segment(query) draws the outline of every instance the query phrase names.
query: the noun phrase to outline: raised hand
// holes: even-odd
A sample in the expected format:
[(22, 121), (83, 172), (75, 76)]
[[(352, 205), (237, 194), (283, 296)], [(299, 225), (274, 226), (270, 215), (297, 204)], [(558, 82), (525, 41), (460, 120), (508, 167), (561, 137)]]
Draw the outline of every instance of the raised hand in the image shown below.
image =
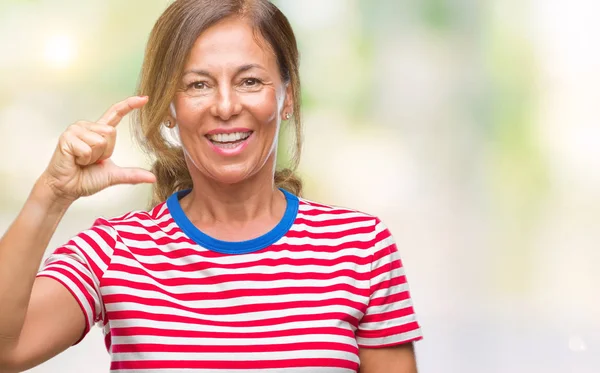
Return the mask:
[(116, 137), (116, 127), (128, 113), (145, 105), (149, 101), (147, 97), (133, 96), (114, 105), (96, 122), (80, 121), (72, 125), (61, 135), (56, 149), (47, 168), (41, 177), (41, 181), (50, 187), (54, 196), (58, 199), (71, 202), (82, 196), (88, 196), (96, 193), (112, 185), (125, 184), (151, 183), (156, 181), (155, 176), (149, 171), (138, 168), (123, 168), (114, 164), (110, 158), (113, 154)]

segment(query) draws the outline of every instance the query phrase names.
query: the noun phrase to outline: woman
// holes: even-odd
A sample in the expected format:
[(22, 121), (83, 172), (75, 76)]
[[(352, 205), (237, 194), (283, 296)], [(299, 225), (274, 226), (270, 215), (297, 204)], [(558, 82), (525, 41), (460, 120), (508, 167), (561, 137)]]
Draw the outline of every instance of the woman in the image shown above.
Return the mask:
[[(151, 33), (142, 70), (139, 94), (113, 106), (96, 122), (79, 122), (67, 128), (48, 166), (37, 182), (19, 215), (0, 242), (0, 371), (20, 371), (38, 365), (81, 340), (94, 323), (103, 329), (113, 372), (177, 371), (202, 372), (319, 372), (407, 373), (417, 371), (412, 342), (421, 338), (398, 252), (388, 229), (375, 217), (351, 210), (319, 204), (300, 198), (301, 184), (291, 170), (275, 172), (277, 141), (280, 124), (296, 126), (296, 166), (301, 143), (300, 86), (296, 40), (285, 16), (267, 0), (177, 0), (163, 13)], [(149, 211), (136, 211), (111, 219), (101, 219), (54, 252), (37, 272), (43, 253), (63, 214), (74, 201), (115, 184), (154, 183), (153, 206)], [(140, 137), (156, 160), (153, 171), (119, 168), (110, 159), (114, 148), (116, 127), (124, 116), (135, 110)], [(175, 144), (168, 139), (168, 131), (179, 137)]]

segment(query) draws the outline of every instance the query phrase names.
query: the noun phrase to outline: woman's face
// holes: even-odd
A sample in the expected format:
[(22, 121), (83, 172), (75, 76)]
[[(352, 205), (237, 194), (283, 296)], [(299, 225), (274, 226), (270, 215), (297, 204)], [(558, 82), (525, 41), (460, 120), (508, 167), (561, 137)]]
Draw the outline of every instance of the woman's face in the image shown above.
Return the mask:
[(257, 41), (253, 28), (242, 19), (233, 18), (222, 21), (203, 32), (196, 41), (185, 66), (180, 88), (173, 102), (174, 115), (192, 176), (197, 172), (216, 181), (228, 184), (238, 183), (256, 174), (261, 170), (271, 173), (274, 166), (279, 128), (282, 117), (292, 111), (291, 88), (282, 82), (276, 57), (266, 42)]

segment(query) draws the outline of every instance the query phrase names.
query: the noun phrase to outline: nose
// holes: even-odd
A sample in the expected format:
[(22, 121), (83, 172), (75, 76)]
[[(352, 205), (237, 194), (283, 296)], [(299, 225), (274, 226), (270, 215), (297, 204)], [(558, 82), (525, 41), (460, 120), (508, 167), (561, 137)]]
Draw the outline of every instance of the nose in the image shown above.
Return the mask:
[(220, 87), (216, 98), (211, 108), (211, 112), (213, 116), (217, 117), (224, 121), (228, 120), (232, 117), (237, 115), (241, 112), (242, 108), (237, 92), (234, 91), (230, 85)]

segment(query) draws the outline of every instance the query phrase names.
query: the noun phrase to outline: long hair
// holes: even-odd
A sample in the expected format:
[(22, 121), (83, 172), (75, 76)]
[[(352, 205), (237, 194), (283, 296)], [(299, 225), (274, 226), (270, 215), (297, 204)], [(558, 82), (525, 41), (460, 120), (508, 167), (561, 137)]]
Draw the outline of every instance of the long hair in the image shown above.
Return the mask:
[(289, 123), (294, 126), (294, 142), (290, 167), (275, 171), (274, 184), (299, 196), (302, 192), (302, 182), (295, 174), (300, 159), (302, 146), (302, 126), (300, 104), (299, 56), (296, 39), (288, 20), (279, 9), (268, 0), (175, 0), (159, 18), (152, 30), (146, 48), (137, 94), (150, 97), (149, 102), (142, 108), (134, 113), (133, 121), (134, 129), (138, 141), (154, 160), (152, 169), (158, 180), (153, 186), (151, 206), (153, 206), (165, 200), (176, 191), (192, 188), (192, 180), (187, 167), (182, 148), (171, 143), (165, 137), (161, 127), (169, 113), (169, 107), (177, 91), (186, 61), (195, 42), (203, 31), (225, 18), (236, 16), (247, 20), (252, 24), (257, 35), (266, 41), (275, 53), (281, 76), (283, 82), (291, 85), (292, 97), (294, 105), (293, 115)]

